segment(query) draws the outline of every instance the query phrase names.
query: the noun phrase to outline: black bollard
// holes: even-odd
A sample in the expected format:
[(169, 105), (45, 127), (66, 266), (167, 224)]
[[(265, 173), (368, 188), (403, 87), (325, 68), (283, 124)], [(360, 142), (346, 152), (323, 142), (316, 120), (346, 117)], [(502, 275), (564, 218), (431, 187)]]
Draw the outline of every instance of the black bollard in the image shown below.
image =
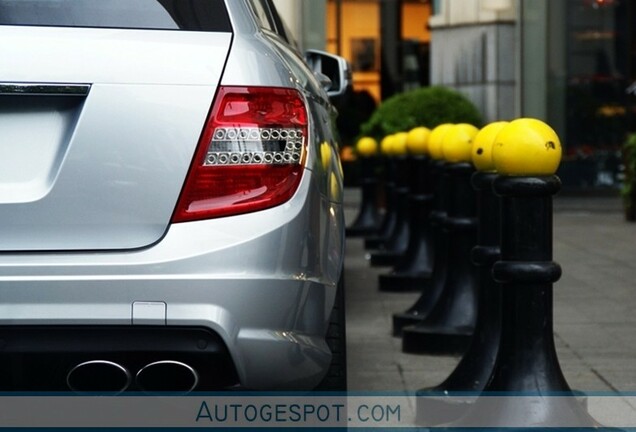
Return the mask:
[(500, 200), (492, 191), (493, 180), (498, 176), (491, 172), (477, 172), (472, 175), (472, 184), (477, 193), (478, 235), (478, 245), (473, 248), (471, 256), (474, 264), (478, 267), (479, 275), (477, 320), (473, 337), (468, 349), (457, 366), (445, 381), (435, 387), (422, 389), (417, 392), (417, 396), (427, 396), (427, 399), (419, 399), (416, 411), (416, 424), (441, 424), (457, 419), (467, 412), (472, 399), (450, 398), (443, 395), (461, 392), (478, 392), (484, 389), (493, 370), (498, 349), (501, 329), (501, 285), (495, 282), (491, 274), (492, 266), (500, 258)]
[(428, 315), (442, 293), (448, 272), (448, 235), (444, 227), (449, 204), (450, 182), (445, 167), (445, 162), (437, 160), (431, 162), (429, 171), (434, 194), (433, 205), (434, 209), (429, 216), (429, 222), (433, 238), (433, 246), (435, 258), (431, 279), (422, 286), (422, 293), (415, 303), (407, 310), (393, 315), (393, 336), (401, 336), (404, 327), (423, 321)]
[(409, 161), (405, 155), (401, 155), (393, 158), (395, 166), (395, 220), (393, 230), (387, 240), (381, 244), (378, 250), (371, 252), (371, 257), (370, 262), (372, 266), (393, 266), (399, 257), (405, 254), (408, 246), (410, 228), (408, 215), (409, 207), (409, 202), (408, 198), (409, 190), (409, 177), (408, 173)]
[[(595, 428), (600, 427), (588, 414), (567, 384), (558, 362), (553, 335), (553, 284), (561, 277), (561, 267), (553, 261), (552, 238), (552, 198), (561, 188), (560, 180), (554, 174), (560, 160), (561, 146), (555, 132), (537, 119), (520, 119), (512, 122), (499, 133), (492, 151), (496, 169), (503, 174), (494, 181), (494, 192), (501, 197), (501, 260), (493, 265), (493, 276), (501, 285), (501, 333), (494, 367), (482, 394), (472, 405), (466, 415), (448, 426), (485, 425), (492, 427), (564, 427)], [(493, 398), (486, 396), (495, 393), (506, 396), (499, 400), (496, 409), (492, 409)], [(533, 397), (530, 402), (518, 395)]]
[(397, 220), (397, 207), (396, 178), (397, 168), (395, 159), (391, 156), (384, 155), (383, 160), (384, 182), (384, 200), (385, 212), (379, 229), (376, 234), (373, 234), (365, 238), (364, 245), (365, 249), (370, 250), (374, 250), (379, 248), (387, 242), (395, 228)]
[(365, 237), (377, 232), (380, 228), (381, 218), (378, 207), (378, 187), (377, 158), (373, 156), (359, 158), (361, 191), (362, 194), (360, 207), (357, 215), (352, 224), (346, 228), (346, 237)]
[(477, 270), (470, 260), (471, 250), (476, 244), (476, 233), (477, 229), (475, 195), (469, 182), (474, 169), (470, 163), (455, 163), (447, 165), (451, 185), (449, 209), (445, 224), (448, 234), (448, 268), (445, 284), (437, 302), (424, 320), (412, 326), (402, 328), (402, 350), (407, 353), (450, 354), (459, 354), (465, 351), (471, 340), (476, 320)]
[[(560, 392), (570, 390), (563, 376), (557, 360), (553, 337), (552, 285), (561, 277), (561, 267), (552, 261), (552, 197), (560, 188), (560, 182), (557, 177), (499, 177), (494, 185), (495, 192), (502, 196), (502, 231), (501, 260), (492, 268), (495, 279), (503, 284), (502, 306), (503, 310), (502, 332), (497, 366), (493, 373), (488, 387), (488, 391), (533, 390)], [(529, 388), (526, 382), (532, 376), (532, 382)]]
[[(597, 423), (589, 416), (568, 385), (560, 368), (553, 339), (553, 292), (552, 284), (560, 278), (561, 270), (559, 265), (552, 261), (552, 197), (560, 188), (560, 180), (555, 176), (545, 177), (500, 177), (495, 181), (494, 189), (502, 198), (501, 260), (494, 265), (493, 274), (496, 280), (502, 284), (502, 330), (495, 364), (484, 393), (513, 394), (500, 400), (497, 411), (488, 408), (490, 397), (480, 397), (474, 402), (466, 415), (456, 422), (462, 425), (481, 424), (485, 421), (493, 427), (523, 424), (530, 426), (562, 424), (575, 425), (579, 427), (598, 427)], [(536, 396), (530, 403), (514, 395)]]
[(432, 130), (428, 139), (427, 150), (432, 160), (430, 167), (430, 176), (433, 193), (433, 210), (429, 218), (429, 222), (433, 235), (434, 263), (432, 276), (422, 288), (422, 294), (412, 306), (404, 312), (393, 314), (393, 336), (401, 336), (402, 330), (405, 326), (414, 324), (425, 319), (439, 298), (446, 282), (448, 259), (448, 237), (444, 225), (448, 211), (450, 184), (445, 168), (443, 149), (443, 142), (446, 135), (454, 128), (453, 124), (440, 124)]
[(434, 258), (433, 241), (433, 236), (429, 221), (432, 208), (433, 196), (430, 169), (430, 160), (424, 155), (413, 155), (410, 160), (411, 166), (409, 170), (411, 178), (409, 192), (409, 228), (410, 235), (404, 255), (399, 256), (394, 268), (390, 273), (379, 276), (379, 287), (381, 291), (393, 292), (422, 290), (424, 285), (429, 281), (432, 275)]
[(494, 281), (491, 272), (493, 265), (500, 257), (500, 199), (493, 193), (493, 183), (497, 176), (492, 158), (492, 148), (497, 135), (508, 122), (494, 122), (481, 129), (474, 139), (471, 151), (473, 165), (480, 171), (473, 174), (471, 181), (473, 189), (477, 192), (477, 214), (478, 224), (477, 245), (473, 248), (471, 256), (473, 262), (478, 268), (479, 277), (477, 319), (474, 334), (468, 349), (459, 363), (447, 379), (437, 386), (420, 390), (417, 395), (428, 397), (418, 399), (416, 409), (417, 424), (439, 424), (454, 420), (465, 414), (474, 398), (459, 398), (446, 396), (459, 392), (479, 392), (485, 387), (493, 369), (498, 348), (501, 329), (501, 286)]

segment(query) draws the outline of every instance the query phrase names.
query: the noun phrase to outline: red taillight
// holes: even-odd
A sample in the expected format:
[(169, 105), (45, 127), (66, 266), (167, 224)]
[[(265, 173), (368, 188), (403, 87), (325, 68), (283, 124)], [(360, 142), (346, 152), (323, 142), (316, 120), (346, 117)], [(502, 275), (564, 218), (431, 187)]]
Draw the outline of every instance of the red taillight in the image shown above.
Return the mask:
[(289, 200), (298, 188), (304, 167), (307, 136), (307, 113), (304, 100), (300, 93), (292, 89), (260, 87), (221, 87), (203, 132), (172, 221), (181, 222), (232, 215), (260, 210), (279, 205)]

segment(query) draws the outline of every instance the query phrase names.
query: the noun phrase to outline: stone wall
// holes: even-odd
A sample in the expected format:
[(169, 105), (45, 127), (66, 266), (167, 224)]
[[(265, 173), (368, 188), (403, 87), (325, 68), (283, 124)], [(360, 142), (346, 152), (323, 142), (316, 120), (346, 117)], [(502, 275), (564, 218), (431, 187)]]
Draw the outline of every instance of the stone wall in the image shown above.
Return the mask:
[(485, 121), (508, 120), (515, 116), (516, 70), (515, 25), (511, 23), (487, 23), (481, 24), (441, 27), (433, 28), (431, 50), (431, 84), (442, 85), (456, 89), (467, 96), (481, 111)]
[(514, 0), (440, 0), (438, 12), (428, 21), (432, 31), (431, 52), (431, 83), (457, 89), (471, 99), (482, 113), (485, 121), (508, 120), (515, 117), (517, 106), (515, 99), (517, 93), (516, 82), (518, 74), (516, 14), (517, 5)]

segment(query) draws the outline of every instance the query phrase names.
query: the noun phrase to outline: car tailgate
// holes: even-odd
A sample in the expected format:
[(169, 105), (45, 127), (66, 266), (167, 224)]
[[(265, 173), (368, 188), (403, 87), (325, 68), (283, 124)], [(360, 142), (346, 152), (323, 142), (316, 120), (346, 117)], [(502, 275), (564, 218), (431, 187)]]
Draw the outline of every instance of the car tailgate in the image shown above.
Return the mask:
[(148, 30), (0, 26), (0, 112), (0, 251), (100, 250), (140, 248), (158, 241), (167, 229), (221, 76), (231, 43), (231, 33)]

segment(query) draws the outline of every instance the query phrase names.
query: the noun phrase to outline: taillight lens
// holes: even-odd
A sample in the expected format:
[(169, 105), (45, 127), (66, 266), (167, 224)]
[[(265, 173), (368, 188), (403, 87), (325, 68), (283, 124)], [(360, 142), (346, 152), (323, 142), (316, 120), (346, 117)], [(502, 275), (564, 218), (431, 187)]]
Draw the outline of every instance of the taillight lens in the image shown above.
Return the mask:
[(300, 93), (292, 89), (261, 87), (221, 87), (203, 132), (173, 218), (173, 222), (183, 222), (238, 214), (260, 210), (279, 205), (289, 200), (298, 188), (304, 167), (308, 131), (306, 105)]

